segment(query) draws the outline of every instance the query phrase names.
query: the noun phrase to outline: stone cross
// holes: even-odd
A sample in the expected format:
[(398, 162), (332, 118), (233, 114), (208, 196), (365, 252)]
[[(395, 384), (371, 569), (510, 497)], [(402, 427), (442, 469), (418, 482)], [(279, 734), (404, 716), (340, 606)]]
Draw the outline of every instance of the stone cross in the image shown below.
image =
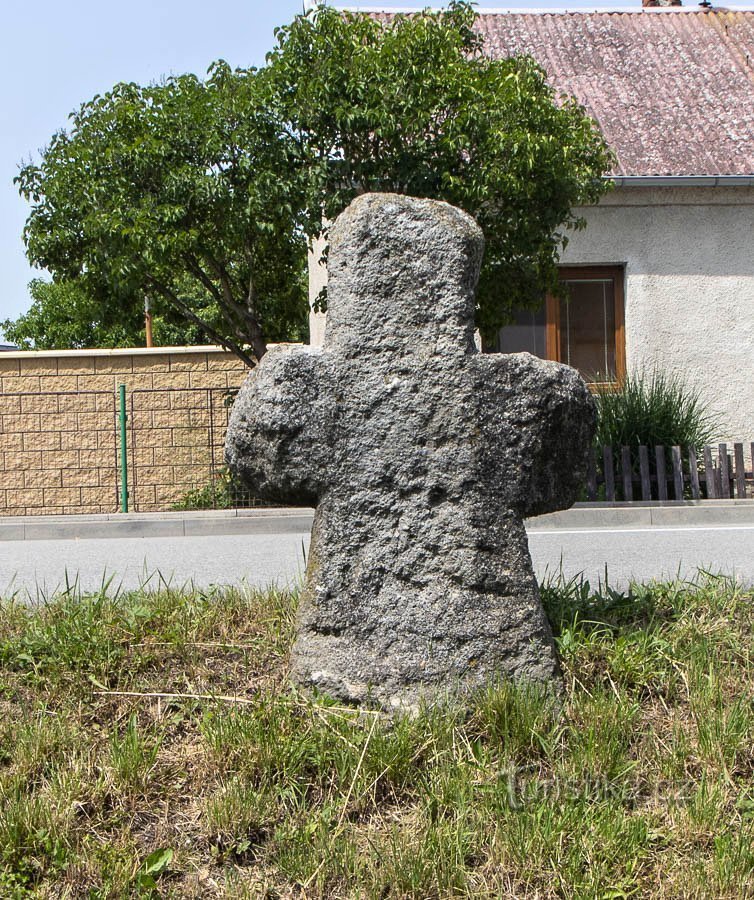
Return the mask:
[(234, 405), (226, 443), (226, 460), (258, 496), (285, 503), (317, 506), (292, 664), (294, 677), (344, 701), (413, 709), (421, 699), (466, 690), (498, 675), (542, 682), (557, 677), (557, 662), (549, 626), (541, 606), (522, 519), (571, 505), (582, 483), (594, 424), (594, 405), (583, 381), (572, 368), (526, 355), (480, 354), (474, 344), (475, 288), (483, 250), (482, 233), (471, 217), (443, 202), (375, 194), (358, 197), (331, 228), (328, 273), (328, 318), (323, 348), (297, 347), (269, 351), (246, 381)]

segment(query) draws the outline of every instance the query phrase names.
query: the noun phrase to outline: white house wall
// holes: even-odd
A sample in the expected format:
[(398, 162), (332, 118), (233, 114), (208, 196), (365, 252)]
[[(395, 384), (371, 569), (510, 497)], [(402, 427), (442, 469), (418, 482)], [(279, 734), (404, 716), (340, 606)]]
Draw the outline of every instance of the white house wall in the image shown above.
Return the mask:
[(651, 189), (630, 187), (613, 191), (599, 205), (581, 211), (588, 223), (584, 231), (573, 233), (562, 262), (570, 264), (619, 264), (625, 266), (626, 362), (630, 371), (655, 368), (681, 375), (699, 390), (721, 425), (720, 439), (754, 441), (754, 188), (673, 188)]
[[(573, 233), (562, 260), (564, 264), (625, 266), (626, 361), (630, 371), (656, 368), (681, 375), (700, 392), (721, 425), (720, 439), (754, 441), (754, 188), (631, 188), (613, 190), (599, 205), (580, 210), (588, 224), (586, 230)], [(326, 272), (310, 258), (310, 296), (315, 297), (326, 282)], [(325, 316), (312, 314), (312, 343), (321, 344)]]
[(321, 346), (323, 342), (326, 319), (326, 314), (321, 312), (315, 312), (313, 308), (315, 302), (321, 292), (327, 286), (327, 268), (321, 261), (326, 244), (323, 238), (318, 238), (312, 242), (308, 256), (308, 272), (309, 278), (308, 289), (310, 305), (309, 325), (310, 329), (310, 345), (315, 346)]

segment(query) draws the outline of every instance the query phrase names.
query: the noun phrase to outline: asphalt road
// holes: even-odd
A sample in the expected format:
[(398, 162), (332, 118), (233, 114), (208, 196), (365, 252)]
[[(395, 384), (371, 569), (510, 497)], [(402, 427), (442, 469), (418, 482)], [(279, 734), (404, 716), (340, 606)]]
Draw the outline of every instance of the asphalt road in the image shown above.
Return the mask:
[(662, 526), (614, 528), (536, 530), (529, 533), (530, 550), (539, 579), (561, 572), (566, 579), (583, 574), (594, 585), (605, 580), (606, 572), (610, 584), (617, 588), (624, 588), (632, 581), (644, 582), (649, 580), (692, 579), (701, 571), (728, 575), (747, 585), (754, 585), (754, 525), (711, 525), (707, 526)]
[[(77, 584), (83, 591), (97, 590), (112, 577), (110, 588), (132, 589), (144, 585), (154, 588), (165, 582), (178, 586), (190, 584), (203, 588), (213, 584), (285, 585), (298, 583), (303, 574), (309, 533), (287, 530), (276, 534), (273, 527), (269, 533), (136, 538), (0, 541), (0, 597), (14, 595), (24, 599), (48, 596), (69, 584)], [(540, 578), (562, 574), (567, 578), (583, 574), (594, 585), (604, 580), (606, 570), (610, 584), (620, 589), (633, 580), (692, 578), (699, 569), (733, 575), (746, 584), (754, 585), (754, 524), (739, 525), (568, 529), (535, 529), (528, 534), (536, 572)]]

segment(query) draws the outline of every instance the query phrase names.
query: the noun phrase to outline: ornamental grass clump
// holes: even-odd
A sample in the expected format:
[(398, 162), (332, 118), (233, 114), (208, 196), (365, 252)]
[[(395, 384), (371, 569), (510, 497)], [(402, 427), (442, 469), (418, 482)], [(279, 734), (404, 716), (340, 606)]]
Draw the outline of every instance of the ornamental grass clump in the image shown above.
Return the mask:
[(720, 429), (697, 390), (684, 382), (682, 378), (655, 370), (649, 374), (642, 372), (628, 376), (617, 390), (606, 385), (598, 387), (596, 395), (598, 417), (595, 444), (599, 447), (610, 445), (614, 447), (661, 446), (698, 449), (711, 442)]

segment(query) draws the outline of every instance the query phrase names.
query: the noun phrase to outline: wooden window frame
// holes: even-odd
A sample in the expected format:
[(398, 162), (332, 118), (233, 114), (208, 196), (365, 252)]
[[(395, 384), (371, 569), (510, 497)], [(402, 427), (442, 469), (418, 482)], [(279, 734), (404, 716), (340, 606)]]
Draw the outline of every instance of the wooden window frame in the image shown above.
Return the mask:
[[(616, 385), (622, 384), (625, 378), (626, 370), (624, 291), (624, 268), (620, 266), (594, 266), (564, 266), (559, 269), (562, 280), (575, 279), (599, 279), (612, 278), (614, 285), (615, 351)], [(561, 362), (560, 355), (560, 297), (547, 293), (546, 298), (546, 318), (545, 333), (546, 355), (548, 359)]]

